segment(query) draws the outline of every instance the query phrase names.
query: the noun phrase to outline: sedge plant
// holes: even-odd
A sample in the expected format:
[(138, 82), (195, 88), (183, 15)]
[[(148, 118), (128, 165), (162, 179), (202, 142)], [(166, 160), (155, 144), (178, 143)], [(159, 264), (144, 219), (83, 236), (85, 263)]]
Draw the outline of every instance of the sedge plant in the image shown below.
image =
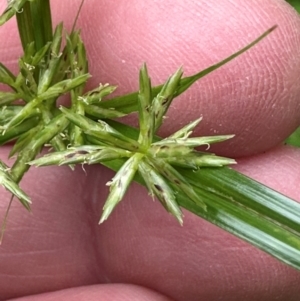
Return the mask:
[[(0, 92), (0, 141), (2, 145), (13, 141), (9, 156), (15, 158), (13, 164), (9, 166), (0, 161), (0, 184), (13, 195), (18, 200), (29, 211), (31, 199), (20, 186), (22, 179), (31, 166), (66, 165), (73, 169), (76, 164), (102, 164), (115, 171), (115, 175), (109, 183), (110, 189), (99, 222), (105, 221), (123, 198), (132, 181), (138, 182), (148, 190), (149, 194), (159, 200), (165, 209), (175, 217), (181, 225), (184, 221), (180, 207), (186, 209), (229, 232), (243, 239), (295, 268), (300, 268), (300, 204), (227, 167), (235, 163), (234, 159), (222, 157), (208, 152), (197, 151), (198, 146), (207, 146), (232, 138), (233, 135), (198, 137), (192, 135), (196, 126), (201, 126), (201, 117), (167, 137), (162, 138), (156, 134), (163, 122), (169, 108), (175, 98), (183, 93), (195, 82), (230, 61), (238, 57), (272, 33), (276, 26), (269, 29), (254, 41), (229, 57), (191, 76), (185, 77), (181, 68), (174, 72), (165, 82), (158, 86), (152, 86), (146, 64), (142, 64), (139, 75), (139, 91), (116, 97), (110, 95), (117, 87), (106, 83), (101, 83), (90, 91), (86, 91), (86, 83), (90, 77), (86, 49), (75, 20), (72, 30), (68, 32), (61, 22), (52, 30), (50, 0), (11, 0), (0, 18), (0, 25), (5, 24), (11, 17), (16, 17), (24, 54), (18, 59), (19, 71), (16, 75), (0, 62), (0, 82), (10, 88), (9, 92), (5, 91)], [(118, 118), (137, 111), (139, 119), (139, 128), (134, 128), (121, 123)], [(64, 95), (69, 95), (71, 102), (69, 107), (58, 106), (58, 99)], [(39, 156), (43, 147), (50, 147), (51, 152), (44, 156)]]

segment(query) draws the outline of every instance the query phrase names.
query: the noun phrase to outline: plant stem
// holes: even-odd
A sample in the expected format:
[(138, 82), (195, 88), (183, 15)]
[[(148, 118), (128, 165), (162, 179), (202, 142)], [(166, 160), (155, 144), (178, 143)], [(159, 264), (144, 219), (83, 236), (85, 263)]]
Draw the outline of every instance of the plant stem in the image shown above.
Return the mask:
[(25, 3), (22, 9), (22, 12), (16, 14), (17, 21), (19, 33), (24, 51), (29, 43), (35, 42), (35, 50), (37, 51), (43, 47), (46, 43), (52, 40), (52, 22), (50, 6), (49, 0), (36, 0), (34, 1)]
[(30, 6), (30, 2), (26, 2), (24, 5), (21, 13), (16, 14), (17, 21), (19, 34), (21, 41), (23, 49), (24, 51), (26, 47), (30, 43), (34, 42), (34, 35), (32, 21), (32, 16)]

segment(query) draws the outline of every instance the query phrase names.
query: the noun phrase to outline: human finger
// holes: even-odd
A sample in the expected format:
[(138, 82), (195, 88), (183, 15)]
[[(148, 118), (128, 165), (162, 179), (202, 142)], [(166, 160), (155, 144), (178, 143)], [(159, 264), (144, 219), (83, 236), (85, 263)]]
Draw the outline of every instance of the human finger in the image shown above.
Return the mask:
[(104, 285), (98, 285), (81, 287), (68, 289), (55, 292), (47, 293), (39, 295), (23, 297), (24, 298), (11, 299), (11, 301), (74, 301), (72, 300), (81, 301), (147, 301), (172, 301), (171, 299), (161, 295), (158, 293), (145, 288), (133, 285), (123, 284), (108, 284)]

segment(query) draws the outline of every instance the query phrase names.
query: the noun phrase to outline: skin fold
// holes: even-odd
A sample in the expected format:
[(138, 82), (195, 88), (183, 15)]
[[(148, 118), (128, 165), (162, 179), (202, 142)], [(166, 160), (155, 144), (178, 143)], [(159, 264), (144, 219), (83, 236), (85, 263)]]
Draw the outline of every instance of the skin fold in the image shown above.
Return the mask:
[[(298, 301), (300, 292), (300, 273), (237, 238), (185, 211), (184, 226), (179, 226), (173, 217), (167, 214), (158, 202), (153, 202), (143, 187), (134, 183), (107, 222), (98, 227), (98, 221), (109, 188), (104, 184), (113, 177), (113, 173), (102, 166), (92, 166), (82, 169), (79, 165), (74, 173), (67, 167), (32, 168), (22, 182), (22, 188), (33, 198), (32, 213), (26, 212), (18, 202), (13, 202), (3, 243), (0, 249), (0, 300), (63, 300), (116, 301), (120, 300), (159, 301), (218, 301), (259, 300)], [(90, 88), (105, 82), (119, 85), (118, 94), (138, 89), (138, 68), (146, 61), (154, 84), (161, 83), (182, 64), (186, 75), (190, 75), (217, 62), (243, 47), (273, 25), (278, 24), (277, 30), (248, 52), (199, 81), (185, 94), (174, 101), (159, 135), (170, 134), (183, 125), (201, 116), (203, 120), (196, 131), (196, 135), (236, 134), (235, 139), (210, 149), (218, 154), (238, 158), (237, 170), (299, 201), (300, 151), (280, 144), (299, 125), (300, 69), (300, 18), (287, 3), (277, 0), (253, 0), (209, 1), (201, 0), (129, 1), (87, 0), (84, 5), (78, 21), (87, 49), (92, 77), (89, 83)], [(16, 71), (17, 59), (21, 54), (15, 21), (11, 21), (0, 28), (0, 61)], [(52, 0), (55, 25), (62, 20), (70, 29), (80, 0)], [(4, 216), (10, 195), (1, 188), (0, 216)], [(0, 150), (0, 158), (6, 160), (11, 146), (2, 146)], [(125, 117), (123, 121), (136, 126), (136, 116)], [(0, 7), (2, 11), (6, 3), (2, 0)]]

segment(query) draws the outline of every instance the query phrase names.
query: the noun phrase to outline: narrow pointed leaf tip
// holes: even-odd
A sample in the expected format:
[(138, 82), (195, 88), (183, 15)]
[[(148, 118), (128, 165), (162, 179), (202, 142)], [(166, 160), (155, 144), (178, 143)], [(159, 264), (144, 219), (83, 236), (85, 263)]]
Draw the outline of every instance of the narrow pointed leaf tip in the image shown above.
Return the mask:
[[(274, 25), (260, 36), (245, 47), (219, 62), (191, 76), (185, 77), (181, 79), (180, 84), (175, 96), (177, 97), (183, 93), (191, 86), (200, 79), (205, 76), (231, 61), (247, 51), (258, 43), (277, 28), (277, 25)], [(109, 102), (105, 102), (101, 103), (101, 106), (106, 108), (109, 106), (113, 106), (117, 110), (121, 111), (127, 114), (131, 113), (138, 110), (137, 102), (138, 92), (133, 92), (128, 94), (123, 95), (112, 98)], [(152, 87), (152, 93), (155, 97), (161, 90), (163, 85), (160, 85)]]
[(201, 78), (216, 70), (244, 53), (257, 44), (277, 28), (277, 25), (273, 25), (270, 29), (267, 30), (261, 35), (256, 39), (240, 50), (236, 52), (230, 56), (219, 62), (213, 65), (212, 65), (196, 74), (193, 75), (188, 77), (183, 78), (180, 83), (180, 87), (179, 88), (176, 96), (178, 96), (184, 92), (197, 81)]

